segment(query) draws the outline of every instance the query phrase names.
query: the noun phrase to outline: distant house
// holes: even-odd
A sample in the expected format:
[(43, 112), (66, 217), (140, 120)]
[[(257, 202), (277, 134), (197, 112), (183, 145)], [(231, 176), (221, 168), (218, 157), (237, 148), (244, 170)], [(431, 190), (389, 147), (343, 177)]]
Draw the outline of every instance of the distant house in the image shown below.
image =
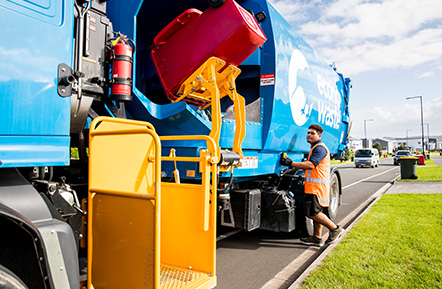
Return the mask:
[(425, 147), (427, 151), (434, 151), (436, 148), (436, 139), (428, 137), (428, 140), (426, 137), (425, 142)]
[(442, 150), (442, 137), (438, 137), (440, 138), (436, 138), (436, 150)]
[(398, 146), (403, 145), (407, 147), (413, 152), (418, 151), (422, 151), (422, 138), (418, 136), (411, 136), (407, 138), (396, 138), (396, 139)]
[(393, 153), (394, 150), (396, 146), (396, 141), (394, 140), (390, 140), (382, 138), (374, 138), (376, 139), (372, 139), (372, 144), (376, 143), (376, 142), (380, 143), (383, 153)]
[(371, 148), (373, 143), (372, 140), (367, 138), (368, 139), (363, 138), (365, 139), (362, 139), (362, 144), (363, 148)]

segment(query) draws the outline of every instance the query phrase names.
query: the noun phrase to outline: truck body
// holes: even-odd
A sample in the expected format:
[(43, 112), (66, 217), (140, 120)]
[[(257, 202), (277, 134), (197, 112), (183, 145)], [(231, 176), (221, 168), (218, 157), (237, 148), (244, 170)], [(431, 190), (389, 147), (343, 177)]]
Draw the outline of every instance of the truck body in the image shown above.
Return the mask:
[[(200, 286), (208, 288), (216, 285), (215, 256), (216, 225), (252, 230), (259, 228), (273, 231), (305, 233), (305, 219), (298, 208), (303, 196), (303, 172), (287, 170), (279, 164), (282, 153), (296, 161), (303, 160), (311, 148), (305, 139), (309, 125), (316, 123), (324, 127), (323, 140), (334, 157), (343, 155), (350, 127), (349, 102), (350, 81), (324, 62), (315, 51), (266, 0), (244, 0), (237, 3), (250, 12), (267, 40), (238, 66), (241, 71), (231, 83), (246, 102), (243, 109), (223, 94), (218, 103), (205, 108), (188, 101), (171, 101), (152, 57), (155, 38), (184, 11), (191, 8), (206, 12), (235, 2), (196, 0), (190, 4), (185, 1), (150, 1), (134, 0), (88, 1), (76, 0), (42, 1), (0, 0), (0, 30), (4, 40), (0, 46), (0, 223), (2, 228), (0, 270), (11, 283), (34, 288), (78, 288), (79, 284), (88, 288), (107, 288), (112, 281), (136, 287), (158, 288), (170, 281), (164, 273), (170, 269), (162, 264), (198, 273)], [(332, 170), (330, 216), (336, 215), (341, 193), (339, 171)], [(118, 61), (131, 64), (128, 78), (123, 81), (114, 77)], [(124, 44), (132, 54), (122, 58), (115, 52), (117, 44)], [(196, 237), (178, 245), (175, 240), (183, 235)], [(131, 259), (147, 268), (131, 271)], [(116, 86), (129, 89), (129, 93), (113, 91)], [(145, 259), (138, 259), (140, 248), (144, 248)], [(184, 44), (191, 48), (194, 40), (190, 37)], [(245, 129), (241, 138), (237, 132), (242, 124)], [(216, 124), (216, 107), (219, 108), (220, 121)], [(117, 268), (128, 268), (119, 277)], [(137, 224), (132, 232), (127, 224)], [(150, 236), (140, 243), (140, 236)], [(223, 165), (222, 158), (231, 160)], [(221, 130), (214, 134), (215, 126)]]

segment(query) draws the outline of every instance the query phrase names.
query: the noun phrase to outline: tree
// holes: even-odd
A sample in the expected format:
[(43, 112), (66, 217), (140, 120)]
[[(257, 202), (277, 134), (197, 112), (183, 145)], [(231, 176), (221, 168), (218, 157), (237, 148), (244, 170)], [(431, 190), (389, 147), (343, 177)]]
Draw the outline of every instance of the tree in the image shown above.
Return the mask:
[(379, 142), (375, 142), (372, 146), (372, 148), (376, 148), (378, 151), (380, 156), (382, 153), (382, 148), (380, 143)]
[(398, 147), (398, 150), (408, 150), (408, 147), (406, 145), (402, 144)]
[(344, 156), (346, 161), (352, 160), (351, 159), (354, 155), (353, 151), (352, 151), (347, 147), (344, 152)]

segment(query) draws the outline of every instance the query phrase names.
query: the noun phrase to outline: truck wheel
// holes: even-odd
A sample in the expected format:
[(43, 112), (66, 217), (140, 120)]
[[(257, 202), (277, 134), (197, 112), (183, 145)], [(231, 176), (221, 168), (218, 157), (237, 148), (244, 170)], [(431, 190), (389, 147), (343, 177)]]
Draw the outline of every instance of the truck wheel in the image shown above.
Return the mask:
[(15, 274), (5, 267), (1, 265), (0, 266), (0, 288), (5, 289), (28, 289), (28, 288)]
[(333, 221), (336, 217), (338, 210), (338, 209), (340, 202), (340, 201), (339, 180), (336, 174), (332, 174), (331, 178), (330, 179), (330, 201), (328, 209), (328, 217)]
[(225, 0), (208, 0), (209, 5), (212, 7), (217, 8), (224, 4)]

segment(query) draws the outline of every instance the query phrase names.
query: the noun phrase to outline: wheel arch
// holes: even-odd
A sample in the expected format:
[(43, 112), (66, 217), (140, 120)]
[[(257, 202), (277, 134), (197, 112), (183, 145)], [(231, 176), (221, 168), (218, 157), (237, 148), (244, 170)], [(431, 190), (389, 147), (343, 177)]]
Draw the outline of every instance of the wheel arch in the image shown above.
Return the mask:
[(42, 237), (38, 230), (29, 220), (19, 213), (0, 203), (0, 226), (4, 234), (0, 241), (0, 246), (2, 249), (0, 253), (0, 264), (7, 268), (20, 278), (29, 288), (54, 288), (51, 279), (45, 250), (42, 241)]
[(339, 184), (338, 189), (339, 187), (339, 193), (340, 197), (339, 202), (339, 207), (341, 204), (342, 198), (342, 183), (341, 174), (338, 168), (339, 167), (331, 167), (330, 176), (332, 176), (332, 174), (336, 174), (338, 179)]
[[(51, 209), (55, 209), (44, 194), (40, 194), (15, 168), (0, 169), (0, 226), (1, 230), (0, 247), (0, 263), (20, 278), (30, 288), (78, 288), (80, 281), (78, 252), (73, 231), (69, 224), (62, 220), (56, 218), (51, 214)], [(3, 246), (9, 249), (4, 251)]]

